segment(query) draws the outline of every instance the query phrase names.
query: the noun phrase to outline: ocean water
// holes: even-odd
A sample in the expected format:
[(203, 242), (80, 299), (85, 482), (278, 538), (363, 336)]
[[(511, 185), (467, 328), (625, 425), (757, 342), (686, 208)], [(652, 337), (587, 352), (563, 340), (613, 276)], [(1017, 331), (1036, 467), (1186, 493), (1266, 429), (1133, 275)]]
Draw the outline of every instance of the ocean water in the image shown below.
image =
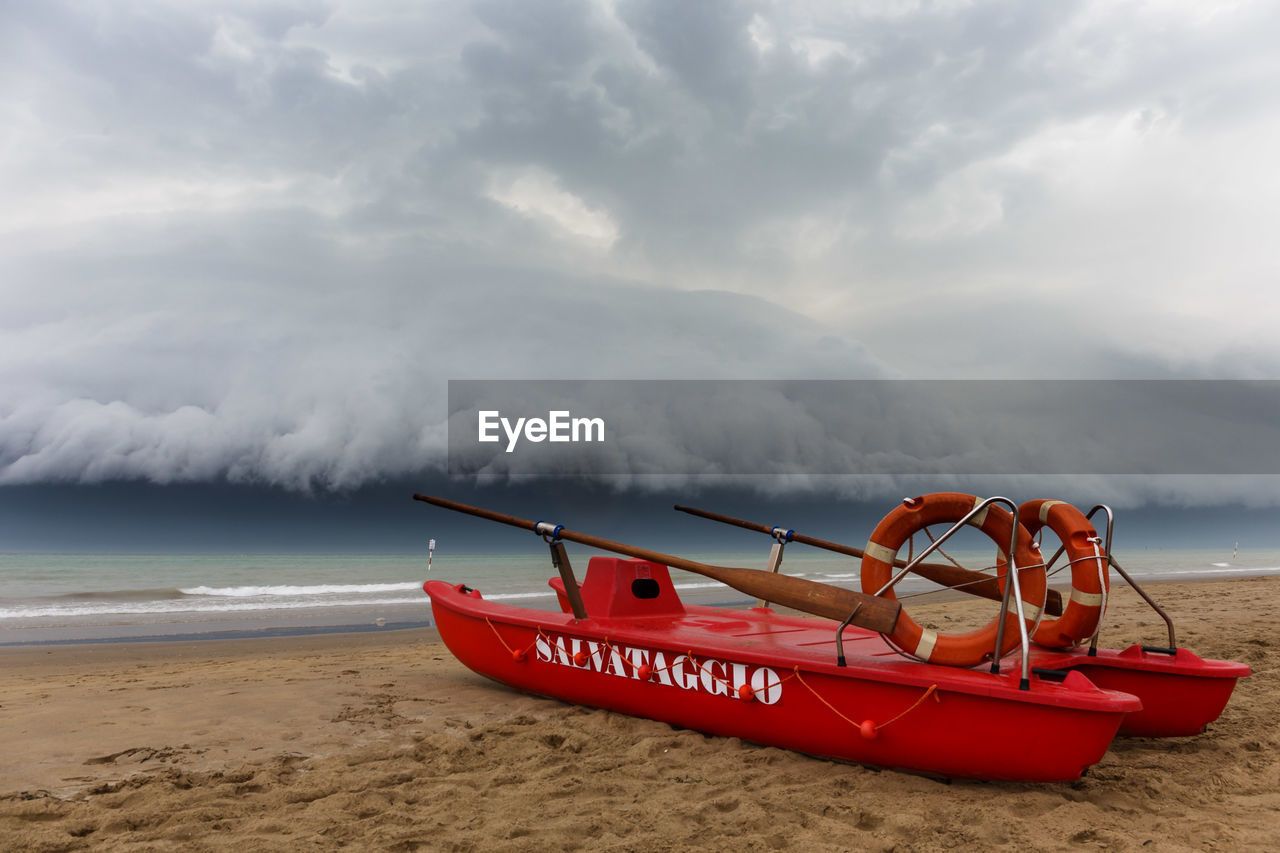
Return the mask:
[[(0, 554), (0, 644), (223, 635), (278, 631), (293, 633), (342, 629), (374, 630), (430, 624), (430, 607), (421, 585), (429, 578), (469, 584), (489, 599), (540, 609), (557, 610), (556, 600), (546, 581), (555, 573), (545, 552), (535, 548), (525, 555), (451, 554), (437, 550), (428, 576), (425, 555), (256, 555)], [(1192, 550), (1136, 549), (1115, 557), (1138, 580), (1194, 580), (1280, 574), (1280, 550)], [(858, 561), (793, 545), (785, 552), (784, 572), (857, 589)], [(747, 596), (699, 576), (673, 570), (672, 576), (683, 599), (693, 603), (739, 605), (750, 602)], [(684, 555), (708, 563), (764, 569), (768, 549)], [(909, 576), (898, 589), (902, 597), (936, 588)], [(570, 548), (578, 578), (584, 578), (589, 549)], [(953, 554), (970, 567), (983, 567), (982, 555)], [(1068, 580), (1065, 572), (1053, 578), (1059, 587)]]

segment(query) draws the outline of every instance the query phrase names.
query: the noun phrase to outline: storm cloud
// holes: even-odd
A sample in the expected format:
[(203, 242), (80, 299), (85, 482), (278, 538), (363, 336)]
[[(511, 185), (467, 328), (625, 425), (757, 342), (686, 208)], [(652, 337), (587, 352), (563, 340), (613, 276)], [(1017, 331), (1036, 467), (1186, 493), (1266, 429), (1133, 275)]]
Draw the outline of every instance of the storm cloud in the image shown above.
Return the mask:
[[(521, 378), (1278, 377), (1279, 255), (1268, 225), (1280, 220), (1280, 178), (1271, 161), (1280, 143), (1280, 12), (1273, 4), (709, 3), (563, 1), (526, 3), (8, 4), (0, 14), (0, 186), (0, 483), (236, 480), (333, 489), (444, 466), (447, 379)], [(1138, 487), (1158, 499), (1185, 499), (1202, 487)]]

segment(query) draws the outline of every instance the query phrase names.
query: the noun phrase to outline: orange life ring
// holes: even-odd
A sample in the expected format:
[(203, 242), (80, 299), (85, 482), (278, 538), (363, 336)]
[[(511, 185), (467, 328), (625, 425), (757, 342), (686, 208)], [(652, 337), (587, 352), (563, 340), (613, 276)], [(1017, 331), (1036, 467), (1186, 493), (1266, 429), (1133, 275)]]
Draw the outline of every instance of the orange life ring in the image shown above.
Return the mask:
[[(957, 522), (982, 502), (982, 498), (960, 493), (935, 493), (905, 500), (879, 523), (867, 544), (861, 566), (862, 592), (876, 594), (896, 571), (893, 564), (899, 549), (915, 533), (932, 524)], [(945, 634), (921, 626), (903, 610), (900, 615), (894, 632), (887, 637), (903, 651), (927, 662), (959, 666), (972, 666), (993, 655), (999, 620), (998, 615), (985, 627), (967, 633)], [(1019, 582), (1027, 631), (1033, 632), (1041, 614), (1047, 589), (1046, 576), (1042, 558), (1033, 548), (1034, 538), (1024, 530), (1019, 530), (1014, 563), (1020, 567)], [(982, 530), (997, 544), (1001, 561), (997, 570), (1002, 588), (1007, 571), (1005, 559), (1013, 521), (1013, 514), (998, 505), (991, 505), (970, 520), (969, 524)], [(1001, 654), (1007, 653), (1021, 641), (1017, 615), (1012, 603), (1006, 621)], [(885, 591), (884, 597), (897, 598), (891, 588)]]
[(1071, 591), (1070, 598), (1060, 618), (1043, 620), (1035, 632), (1033, 640), (1038, 644), (1050, 648), (1069, 648), (1094, 636), (1104, 612), (1109, 584), (1109, 572), (1097, 533), (1088, 520), (1076, 507), (1062, 501), (1041, 499), (1025, 502), (1019, 508), (1019, 520), (1033, 536), (1046, 526), (1057, 535), (1065, 547), (1065, 553), (1071, 565)]

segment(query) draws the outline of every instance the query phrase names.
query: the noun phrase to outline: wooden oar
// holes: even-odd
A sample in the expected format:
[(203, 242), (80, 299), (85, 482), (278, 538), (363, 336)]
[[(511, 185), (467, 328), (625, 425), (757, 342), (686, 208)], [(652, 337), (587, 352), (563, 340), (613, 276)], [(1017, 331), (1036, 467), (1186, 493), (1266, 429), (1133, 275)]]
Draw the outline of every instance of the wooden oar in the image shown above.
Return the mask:
[[(940, 584), (971, 594), (997, 601), (1003, 600), (1003, 591), (994, 577), (952, 565), (933, 563), (921, 563), (914, 568), (912, 572)], [(769, 526), (697, 508), (675, 505), (676, 510), (723, 523), (772, 535), (774, 528)], [(864, 555), (863, 549), (792, 532), (789, 540), (861, 559)], [(1062, 604), (1060, 592), (1049, 589), (1046, 597), (1045, 614), (1053, 616), (1062, 615)], [(906, 560), (896, 559), (893, 564), (900, 568), (908, 565)]]
[[(851, 623), (876, 632), (890, 633), (894, 630), (901, 606), (897, 601), (799, 578), (752, 569), (715, 566), (616, 542), (562, 528), (555, 532), (559, 538), (602, 550), (634, 557), (695, 573), (716, 580), (749, 596), (760, 598), (804, 612), (842, 622), (852, 616)], [(536, 522), (440, 498), (415, 493), (412, 498), (444, 508), (540, 533)]]

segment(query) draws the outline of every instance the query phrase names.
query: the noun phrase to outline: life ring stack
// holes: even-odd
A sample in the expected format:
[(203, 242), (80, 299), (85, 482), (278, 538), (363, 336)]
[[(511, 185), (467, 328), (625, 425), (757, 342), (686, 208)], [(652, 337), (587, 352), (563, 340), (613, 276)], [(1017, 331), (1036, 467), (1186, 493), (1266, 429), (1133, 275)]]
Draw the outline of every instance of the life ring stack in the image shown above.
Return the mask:
[[(1001, 506), (990, 503), (966, 521), (983, 532), (997, 545), (997, 581), (1002, 594), (1008, 581), (1008, 548), (1013, 524), (1019, 524), (1013, 564), (1018, 574), (1024, 624), (1028, 638), (1041, 647), (1067, 650), (1095, 637), (1105, 611), (1109, 589), (1109, 557), (1100, 537), (1084, 514), (1064, 500), (1038, 499), (1021, 504), (1016, 517)], [(864, 550), (861, 566), (862, 592), (896, 599), (891, 583), (899, 550), (913, 536), (933, 524), (956, 524), (984, 503), (984, 499), (964, 493), (943, 492), (905, 499), (876, 526)], [(910, 656), (929, 663), (970, 667), (997, 656), (996, 642), (1000, 632), (1000, 616), (975, 631), (947, 634), (920, 625), (903, 609), (893, 632), (884, 635), (895, 647)], [(1071, 569), (1072, 588), (1069, 600), (1060, 616), (1043, 618), (1047, 587), (1046, 564), (1034, 537), (1046, 527), (1060, 538)], [(1014, 606), (1006, 614), (999, 658), (1019, 646), (1021, 632)]]
[(1091, 639), (1096, 633), (1104, 615), (1109, 587), (1108, 557), (1103, 548), (1101, 539), (1086, 517), (1076, 507), (1059, 500), (1040, 499), (1026, 502), (1019, 507), (1019, 520), (1032, 536), (1046, 527), (1058, 536), (1062, 543), (1071, 568), (1071, 593), (1062, 615), (1055, 619), (1044, 619), (1033, 634), (1033, 641), (1041, 646), (1058, 649), (1069, 648)]
[[(906, 499), (885, 517), (874, 530), (864, 550), (861, 567), (862, 592), (896, 599), (893, 588), (885, 588), (892, 578), (898, 550), (916, 533), (933, 524), (959, 522), (985, 501), (981, 498), (962, 493), (943, 492)], [(891, 643), (909, 655), (926, 662), (966, 667), (975, 665), (994, 656), (1000, 620), (999, 615), (984, 627), (966, 633), (944, 633), (921, 626), (903, 609), (892, 633), (885, 635)], [(1024, 529), (1019, 529), (1013, 563), (1017, 572), (1026, 631), (1030, 635), (1039, 623), (1046, 595), (1047, 581), (1043, 561), (1035, 549), (1033, 537)], [(968, 524), (978, 528), (995, 542), (1000, 559), (997, 571), (1002, 592), (1008, 579), (1007, 549), (1015, 520), (1012, 513), (997, 505), (988, 505), (968, 520)], [(1019, 645), (1020, 633), (1017, 614), (1012, 607), (1006, 616), (1000, 657)]]

